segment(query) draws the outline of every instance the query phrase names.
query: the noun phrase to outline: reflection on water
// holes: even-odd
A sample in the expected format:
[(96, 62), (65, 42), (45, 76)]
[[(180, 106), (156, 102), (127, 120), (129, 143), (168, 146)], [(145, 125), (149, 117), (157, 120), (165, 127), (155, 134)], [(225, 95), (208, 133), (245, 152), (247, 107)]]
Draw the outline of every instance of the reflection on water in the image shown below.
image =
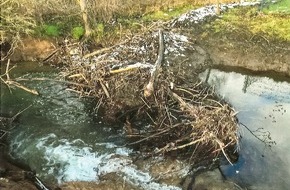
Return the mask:
[[(93, 104), (89, 101), (79, 98), (77, 95), (66, 90), (66, 86), (59, 82), (51, 80), (40, 80), (32, 81), (22, 81), (21, 83), (29, 88), (39, 91), (40, 96), (35, 96), (19, 89), (12, 89), (12, 93), (4, 86), (1, 87), (1, 114), (9, 114), (12, 116), (19, 111), (31, 105), (31, 107), (20, 115), (17, 125), (11, 132), (9, 136), (11, 153), (13, 157), (30, 166), (32, 170), (36, 171), (37, 175), (46, 181), (55, 181), (59, 182), (68, 181), (98, 181), (100, 176), (107, 174), (105, 173), (115, 172), (122, 176), (124, 180), (141, 187), (140, 189), (164, 190), (171, 189), (180, 189), (180, 188), (155, 182), (153, 178), (150, 174), (137, 169), (129, 155), (133, 151), (125, 147), (117, 147), (124, 144), (123, 134), (119, 131), (96, 120), (93, 113)], [(29, 74), (20, 69), (11, 74), (12, 77), (21, 76), (25, 78), (41, 78), (45, 77), (56, 78), (56, 74), (48, 68), (45, 70), (39, 70), (39, 64), (29, 64), (30, 68), (26, 65), (25, 69), (28, 70)], [(185, 168), (182, 175), (185, 175), (189, 168)]]
[[(238, 119), (244, 125), (240, 125), (241, 142), (240, 143), (240, 157), (238, 162), (232, 166), (223, 166), (222, 169), (226, 176), (236, 181), (237, 183), (245, 185), (250, 189), (288, 189), (290, 185), (290, 103), (290, 84), (284, 81), (277, 82), (270, 78), (246, 75), (233, 72), (225, 72), (213, 69), (205, 72), (200, 75), (201, 79), (213, 86), (219, 95), (233, 106), (238, 113)], [(246, 128), (247, 126), (253, 134)]]

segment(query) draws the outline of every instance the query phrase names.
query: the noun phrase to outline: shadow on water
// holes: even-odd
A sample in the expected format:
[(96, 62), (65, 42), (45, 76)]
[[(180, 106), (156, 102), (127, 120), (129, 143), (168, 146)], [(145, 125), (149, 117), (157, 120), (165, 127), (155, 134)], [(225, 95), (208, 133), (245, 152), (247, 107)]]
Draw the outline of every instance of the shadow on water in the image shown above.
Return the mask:
[(229, 70), (229, 68), (222, 68), (221, 70), (215, 69), (208, 70), (200, 74), (200, 78), (215, 88), (216, 92), (224, 99), (232, 105), (238, 113), (237, 117), (240, 123), (240, 156), (238, 162), (231, 166), (222, 166), (222, 170), (225, 176), (250, 189), (287, 189), (290, 185), (290, 127), (289, 123), (290, 117), (290, 81), (287, 77), (273, 73), (260, 73), (253, 75), (245, 70)]

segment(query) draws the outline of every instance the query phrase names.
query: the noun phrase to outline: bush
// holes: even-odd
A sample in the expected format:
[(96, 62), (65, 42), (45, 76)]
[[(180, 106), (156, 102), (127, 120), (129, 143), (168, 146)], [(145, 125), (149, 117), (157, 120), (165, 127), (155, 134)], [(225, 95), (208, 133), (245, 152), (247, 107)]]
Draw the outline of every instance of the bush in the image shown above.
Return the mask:
[(71, 34), (74, 39), (79, 40), (85, 33), (85, 29), (81, 26), (76, 26), (78, 27), (74, 27), (71, 31)]
[(56, 37), (60, 36), (61, 32), (60, 31), (60, 27), (56, 25), (50, 24), (52, 25), (43, 25), (43, 33), (45, 36)]

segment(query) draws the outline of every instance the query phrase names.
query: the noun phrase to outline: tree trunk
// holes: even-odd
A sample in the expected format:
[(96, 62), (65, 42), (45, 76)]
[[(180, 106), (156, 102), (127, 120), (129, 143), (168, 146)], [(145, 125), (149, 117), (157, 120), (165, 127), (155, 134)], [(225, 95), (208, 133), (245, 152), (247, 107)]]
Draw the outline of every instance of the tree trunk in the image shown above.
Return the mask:
[(220, 4), (219, 0), (216, 0), (217, 4), (216, 2), (216, 14), (219, 15), (220, 15)]
[(88, 15), (87, 6), (86, 0), (79, 0), (79, 4), (81, 9), (83, 21), (84, 21), (85, 29), (85, 37), (91, 36), (90, 35), (92, 32), (92, 28), (91, 30), (90, 24), (88, 19)]

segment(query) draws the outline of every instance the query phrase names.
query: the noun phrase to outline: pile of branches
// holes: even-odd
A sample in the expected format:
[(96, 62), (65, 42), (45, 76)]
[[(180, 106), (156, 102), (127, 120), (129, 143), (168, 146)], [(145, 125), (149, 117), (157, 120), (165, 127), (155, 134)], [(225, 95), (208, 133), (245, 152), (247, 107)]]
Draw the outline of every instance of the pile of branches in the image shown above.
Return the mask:
[(92, 96), (98, 98), (98, 103), (96, 107), (100, 114), (100, 108), (108, 118), (122, 122), (127, 136), (130, 140), (128, 144), (138, 148), (142, 151), (151, 155), (171, 153), (177, 153), (193, 160), (216, 157), (222, 154), (232, 163), (227, 154), (233, 154), (238, 142), (237, 131), (237, 122), (234, 111), (228, 104), (220, 102), (211, 88), (204, 85), (196, 78), (195, 82), (186, 80), (182, 75), (183, 71), (171, 72), (170, 67), (165, 67), (163, 63), (167, 60), (169, 49), (170, 35), (160, 30), (143, 36), (139, 36), (110, 48), (101, 49), (91, 53), (80, 54), (82, 48), (80, 46), (67, 50), (68, 55), (65, 59), (66, 66), (63, 72), (66, 78), (73, 81), (71, 88), (84, 96)]

